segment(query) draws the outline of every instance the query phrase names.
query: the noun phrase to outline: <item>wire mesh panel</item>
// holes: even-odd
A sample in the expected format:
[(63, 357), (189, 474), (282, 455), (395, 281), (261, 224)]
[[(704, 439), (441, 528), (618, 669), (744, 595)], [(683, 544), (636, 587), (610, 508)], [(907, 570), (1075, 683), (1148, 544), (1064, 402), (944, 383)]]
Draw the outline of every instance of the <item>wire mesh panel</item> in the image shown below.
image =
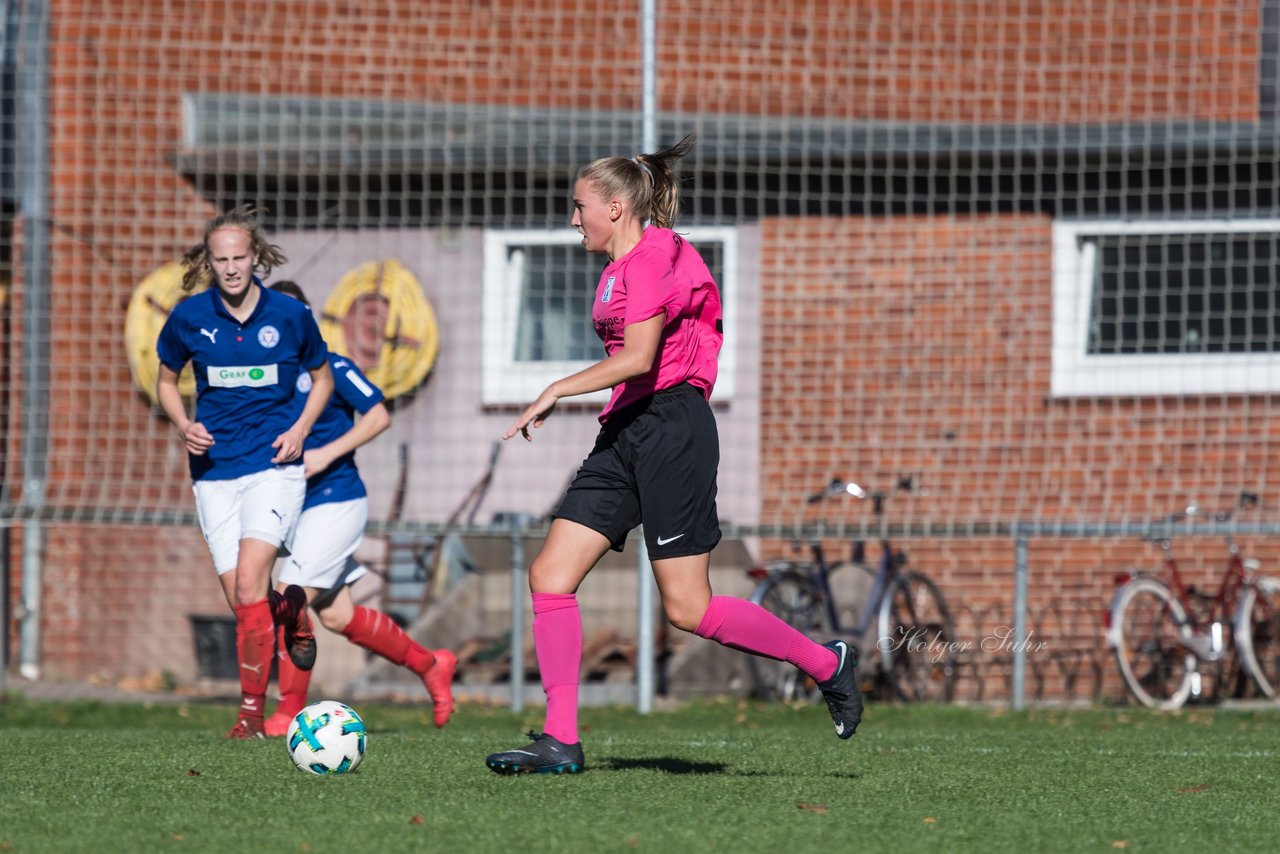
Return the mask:
[[(757, 557), (779, 553), (805, 525), (900, 526), (936, 579), (974, 614), (1009, 599), (1010, 527), (1028, 524), (1044, 538), (1075, 524), (1140, 523), (1192, 502), (1228, 505), (1242, 488), (1261, 494), (1260, 523), (1280, 504), (1280, 335), (1277, 331), (1276, 3), (1129, 0), (946, 2), (672, 2), (659, 3), (656, 110), (659, 142), (698, 139), (682, 167), (683, 229), (714, 264), (725, 301), (726, 341), (714, 402), (722, 446), (719, 508), (726, 531)], [(637, 154), (642, 131), (640, 10), (579, 0), (198, 2), (49, 0), (5, 4), (0, 263), (0, 519), (15, 526), (7, 554), (11, 590), (20, 599), (25, 524), (130, 526), (139, 560), (157, 560), (135, 538), (195, 524), (185, 453), (153, 402), (155, 332), (183, 294), (173, 265), (215, 212), (253, 203), (289, 261), (271, 276), (299, 282), (333, 341), (391, 392), (392, 428), (359, 453), (377, 534), (366, 545), (371, 566), (424, 550), (443, 529), (503, 532), (511, 519), (545, 519), (595, 436), (600, 400), (565, 401), (530, 445), (494, 441), (546, 384), (600, 358), (587, 307), (604, 258), (585, 254), (569, 221), (575, 170), (598, 156)], [(1055, 540), (1033, 551), (1040, 604), (1086, 587), (1105, 602), (1102, 563), (1147, 560), (1141, 541)], [(95, 558), (52, 538), (42, 547), (43, 585), (78, 591)], [(894, 493), (878, 517), (864, 500), (810, 506), (804, 499), (835, 477)], [(194, 569), (168, 583), (205, 591), (213, 582)], [(93, 665), (54, 657), (52, 667), (83, 675)], [(182, 563), (206, 563), (197, 534)], [(621, 594), (602, 620), (631, 614)], [(726, 593), (749, 583), (731, 567)], [(144, 654), (114, 670), (153, 666)]]

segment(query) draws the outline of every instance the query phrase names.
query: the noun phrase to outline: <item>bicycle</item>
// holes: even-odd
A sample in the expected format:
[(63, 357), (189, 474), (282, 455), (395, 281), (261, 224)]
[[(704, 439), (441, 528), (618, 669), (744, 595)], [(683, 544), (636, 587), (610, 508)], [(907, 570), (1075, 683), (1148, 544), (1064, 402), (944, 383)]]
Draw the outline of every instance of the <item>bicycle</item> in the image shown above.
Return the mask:
[[(870, 594), (854, 627), (843, 626), (829, 576), (844, 566), (843, 562), (829, 563), (820, 536), (809, 541), (810, 561), (779, 559), (747, 571), (758, 583), (749, 599), (814, 639), (827, 640), (833, 635), (846, 635), (861, 648), (874, 623), (877, 633), (875, 647), (880, 674), (893, 696), (903, 701), (951, 701), (958, 667), (953, 623), (945, 601), (936, 584), (921, 572), (905, 571), (907, 554), (896, 550), (887, 536), (880, 539), (881, 555), (874, 571)], [(815, 699), (819, 693), (814, 682), (788, 663), (753, 657), (748, 660), (757, 693), (765, 698), (785, 701)], [(809, 505), (837, 496), (871, 497), (875, 516), (881, 518), (889, 492), (867, 492), (855, 483), (835, 479), (823, 490), (807, 498)], [(873, 571), (866, 565), (864, 542), (854, 539), (849, 563), (869, 574)], [(908, 492), (916, 490), (911, 477), (899, 478), (895, 489)]]
[[(1203, 693), (1202, 663), (1215, 676), (1213, 696), (1220, 695), (1226, 681), (1251, 676), (1265, 695), (1273, 697), (1280, 682), (1280, 635), (1274, 583), (1253, 577), (1258, 562), (1243, 559), (1233, 538), (1227, 537), (1228, 557), (1217, 593), (1205, 593), (1185, 584), (1172, 550), (1170, 533), (1144, 538), (1161, 546), (1164, 570), (1158, 575), (1139, 572), (1119, 574), (1107, 619), (1107, 643), (1114, 651), (1120, 673), (1132, 695), (1146, 707), (1174, 711)], [(1242, 491), (1235, 508), (1214, 514), (1215, 522), (1228, 522), (1236, 511), (1257, 506), (1257, 495)], [(1194, 504), (1162, 520), (1162, 524), (1171, 525), (1201, 514)]]

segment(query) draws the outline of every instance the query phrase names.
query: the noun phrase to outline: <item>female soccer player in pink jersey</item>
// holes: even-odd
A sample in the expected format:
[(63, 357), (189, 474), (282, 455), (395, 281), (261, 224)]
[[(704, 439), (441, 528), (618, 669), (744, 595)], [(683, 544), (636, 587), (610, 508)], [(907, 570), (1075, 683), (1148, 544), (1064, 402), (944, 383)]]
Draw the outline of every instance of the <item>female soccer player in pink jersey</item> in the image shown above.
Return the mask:
[(547, 539), (530, 569), (535, 647), (547, 703), (544, 731), (521, 748), (488, 756), (486, 765), (497, 773), (578, 773), (586, 767), (577, 727), (578, 684), (582, 653), (582, 625), (575, 593), (586, 575), (609, 549), (621, 550), (630, 531), (641, 523), (667, 620), (675, 627), (743, 651), (793, 663), (820, 684), (841, 739), (852, 735), (862, 716), (862, 699), (855, 680), (856, 651), (841, 640), (819, 645), (757, 605), (741, 599), (712, 595), (709, 579), (709, 554), (721, 538), (715, 502), (720, 443), (709, 400), (717, 375), (717, 359), (722, 340), (720, 297), (716, 283), (695, 248), (671, 229), (679, 207), (679, 189), (673, 165), (693, 147), (688, 138), (658, 153), (597, 159), (579, 170), (574, 187), (572, 225), (581, 233), (584, 249), (609, 258), (596, 289), (592, 319), (606, 356), (584, 370), (552, 383), (506, 430), (504, 440), (542, 426), (561, 398), (612, 388), (595, 444), (556, 511)]

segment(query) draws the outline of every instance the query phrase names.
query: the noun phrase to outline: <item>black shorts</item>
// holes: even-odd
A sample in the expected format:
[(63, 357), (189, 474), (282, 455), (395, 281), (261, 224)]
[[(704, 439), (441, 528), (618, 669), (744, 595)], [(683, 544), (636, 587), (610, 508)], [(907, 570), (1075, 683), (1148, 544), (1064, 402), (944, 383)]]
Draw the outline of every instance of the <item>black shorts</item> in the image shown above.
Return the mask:
[(700, 389), (684, 384), (660, 391), (611, 415), (598, 434), (595, 446), (578, 471), (553, 517), (580, 523), (606, 536), (615, 550), (621, 551), (630, 531), (642, 523), (650, 558), (656, 560), (710, 552), (721, 538), (716, 506), (719, 441), (714, 416)]

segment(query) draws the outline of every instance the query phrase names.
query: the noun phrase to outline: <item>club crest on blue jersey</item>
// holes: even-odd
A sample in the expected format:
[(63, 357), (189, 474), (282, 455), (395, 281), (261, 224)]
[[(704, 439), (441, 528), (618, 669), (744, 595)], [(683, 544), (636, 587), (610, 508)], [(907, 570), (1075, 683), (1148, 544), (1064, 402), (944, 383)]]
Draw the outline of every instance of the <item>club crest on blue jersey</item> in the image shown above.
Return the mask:
[(608, 276), (605, 287), (600, 302), (605, 303), (610, 301), (615, 280), (615, 276)]
[(280, 333), (274, 326), (266, 325), (259, 330), (258, 335), (258, 341), (260, 345), (266, 348), (273, 348), (280, 342)]
[(309, 393), (312, 387), (312, 378), (310, 373), (304, 371), (299, 373), (295, 384), (297, 392), (304, 394)]

